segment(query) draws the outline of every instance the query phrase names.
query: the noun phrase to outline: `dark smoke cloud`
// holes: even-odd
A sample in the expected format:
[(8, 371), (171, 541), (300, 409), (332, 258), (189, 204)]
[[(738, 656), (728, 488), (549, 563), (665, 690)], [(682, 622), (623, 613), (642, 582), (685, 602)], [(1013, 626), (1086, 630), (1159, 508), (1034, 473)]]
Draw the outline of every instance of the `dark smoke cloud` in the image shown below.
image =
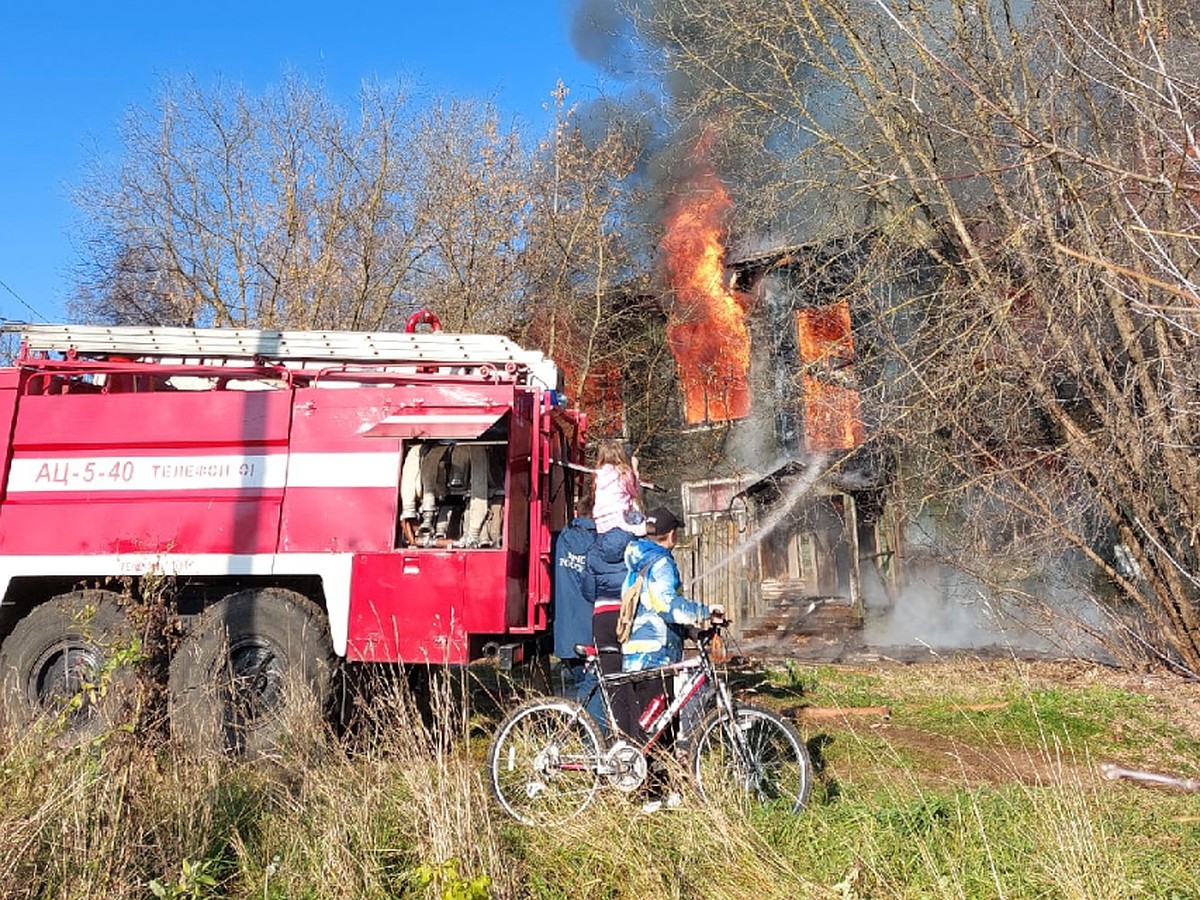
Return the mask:
[(624, 81), (635, 79), (639, 73), (638, 60), (639, 51), (635, 28), (629, 16), (611, 0), (573, 0), (571, 6), (570, 39), (582, 59), (596, 66), (607, 74)]
[(654, 52), (638, 33), (636, 20), (655, 6), (654, 0), (569, 0), (570, 31), (571, 41), (580, 57), (610, 76), (624, 82), (639, 82), (646, 77), (653, 68), (646, 56)]
[(619, 96), (606, 95), (577, 104), (572, 119), (586, 143), (596, 145), (603, 141), (605, 136), (616, 131), (626, 135), (629, 144), (647, 148), (647, 152), (657, 152), (663, 146), (663, 136), (667, 130), (661, 108), (653, 96), (646, 92), (638, 90)]
[[(775, 116), (753, 104), (741, 103), (734, 112), (723, 87), (725, 78), (745, 87), (751, 95), (828, 109), (831, 118), (842, 114), (846, 104), (803, 65), (791, 83), (809, 85), (804, 97), (779, 98), (778, 73), (755, 54), (727, 54), (722, 14), (708, 15), (707, 7), (682, 7), (673, 0), (573, 0), (571, 7), (571, 39), (580, 55), (625, 87), (622, 96), (607, 99), (585, 113), (596, 122), (607, 116), (640, 120), (654, 129), (639, 169), (638, 184), (647, 191), (642, 213), (647, 224), (660, 222), (673, 197), (688, 190), (698, 164), (712, 170), (725, 185), (735, 203), (730, 222), (731, 240), (740, 250), (793, 245), (810, 239), (830, 220), (832, 203), (813, 203), (811, 197), (791, 196), (802, 185), (812, 185), (811, 138), (795, 125), (796, 117)], [(673, 40), (684, 40), (694, 52), (720, 61), (723, 77), (685, 63), (672, 49)], [(694, 159), (694, 150), (702, 140), (706, 149), (703, 161)], [(787, 43), (789, 35), (784, 29), (778, 38)], [(598, 132), (607, 127), (593, 124)]]

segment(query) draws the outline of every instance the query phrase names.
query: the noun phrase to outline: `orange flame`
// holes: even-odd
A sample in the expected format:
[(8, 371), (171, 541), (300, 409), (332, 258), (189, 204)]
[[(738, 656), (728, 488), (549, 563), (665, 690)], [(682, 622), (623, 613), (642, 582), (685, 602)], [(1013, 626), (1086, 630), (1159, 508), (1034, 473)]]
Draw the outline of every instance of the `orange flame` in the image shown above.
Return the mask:
[(702, 173), (677, 199), (667, 218), (666, 231), (661, 243), (667, 271), (677, 302), (668, 327), (668, 342), (678, 366), (685, 397), (685, 419), (689, 425), (746, 417), (751, 409), (748, 376), (750, 364), (750, 340), (745, 311), (735, 296), (726, 286), (723, 274), (723, 218), (732, 203), (722, 183), (712, 173)]

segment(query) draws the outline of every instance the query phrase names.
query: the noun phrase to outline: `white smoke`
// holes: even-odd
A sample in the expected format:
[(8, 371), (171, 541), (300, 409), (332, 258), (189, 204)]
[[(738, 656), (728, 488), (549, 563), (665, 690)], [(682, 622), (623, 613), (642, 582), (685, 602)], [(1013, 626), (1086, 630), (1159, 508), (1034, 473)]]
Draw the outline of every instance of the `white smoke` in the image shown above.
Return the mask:
[[(907, 570), (903, 589), (888, 597), (877, 582), (864, 579), (865, 615), (863, 642), (871, 648), (900, 648), (923, 647), (933, 651), (978, 650), (1001, 650), (1018, 655), (1064, 656), (1108, 661), (1109, 657), (1093, 636), (1107, 629), (1102, 612), (1092, 597), (1062, 585), (1045, 588), (1055, 596), (1028, 600), (1024, 603), (1002, 597), (970, 577), (939, 565)], [(1055, 612), (1053, 619), (1046, 617), (1051, 607)]]

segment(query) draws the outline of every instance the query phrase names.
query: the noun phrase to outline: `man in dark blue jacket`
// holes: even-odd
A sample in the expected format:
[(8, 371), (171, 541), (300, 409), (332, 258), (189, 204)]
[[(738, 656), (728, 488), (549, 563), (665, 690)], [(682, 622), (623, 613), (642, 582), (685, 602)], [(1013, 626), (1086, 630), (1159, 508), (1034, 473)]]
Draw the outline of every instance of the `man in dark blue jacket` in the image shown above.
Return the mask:
[[(584, 660), (575, 653), (576, 644), (592, 644), (592, 602), (584, 593), (587, 555), (597, 538), (594, 521), (590, 518), (588, 504), (582, 500), (576, 507), (577, 516), (555, 537), (553, 579), (554, 621), (554, 655), (561, 661), (565, 696), (583, 701), (596, 681), (594, 675), (585, 671)], [(604, 727), (602, 704), (597, 696), (588, 711)]]
[[(634, 534), (619, 528), (614, 528), (599, 535), (587, 555), (587, 565), (583, 586), (585, 598), (591, 603), (593, 611), (591, 629), (599, 654), (600, 671), (607, 675), (622, 672), (622, 656), (620, 644), (616, 636), (616, 627), (621, 605), (622, 586), (627, 573), (625, 554), (627, 545), (637, 539)], [(611, 688), (610, 697), (614, 717), (618, 728), (628, 736), (637, 736), (633, 684), (626, 683)]]

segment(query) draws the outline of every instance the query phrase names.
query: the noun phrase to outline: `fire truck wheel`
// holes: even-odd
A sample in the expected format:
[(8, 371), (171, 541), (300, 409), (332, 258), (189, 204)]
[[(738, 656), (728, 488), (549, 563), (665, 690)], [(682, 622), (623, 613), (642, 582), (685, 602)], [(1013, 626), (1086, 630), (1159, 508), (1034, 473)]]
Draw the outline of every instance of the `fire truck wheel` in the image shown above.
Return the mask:
[(116, 725), (132, 708), (138, 679), (134, 668), (139, 652), (135, 630), (121, 607), (119, 595), (103, 590), (79, 590), (57, 596), (33, 609), (16, 626), (0, 648), (4, 720), (6, 724), (22, 728), (40, 718), (62, 743), (78, 743), (95, 737)]
[(282, 588), (248, 589), (221, 599), (203, 612), (172, 658), (169, 675), (171, 735), (184, 747), (197, 752), (213, 751), (254, 756), (281, 751), (285, 742), (322, 734), (324, 717), (330, 696), (334, 656), (324, 611), (304, 596)]

